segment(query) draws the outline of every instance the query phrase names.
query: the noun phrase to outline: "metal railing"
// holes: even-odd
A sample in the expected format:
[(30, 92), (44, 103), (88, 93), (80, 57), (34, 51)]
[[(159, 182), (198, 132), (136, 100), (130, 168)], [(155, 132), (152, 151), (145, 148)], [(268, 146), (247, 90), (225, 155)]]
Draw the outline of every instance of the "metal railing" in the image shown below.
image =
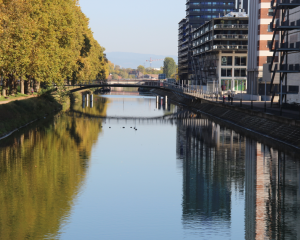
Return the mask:
[(248, 29), (248, 24), (215, 24), (214, 27), (214, 29), (223, 28), (235, 28), (235, 29), (239, 28)]
[(214, 35), (214, 39), (248, 39), (248, 34), (216, 34), (218, 35)]
[(224, 49), (228, 50), (228, 49), (232, 50), (230, 49), (235, 50), (246, 50), (248, 49), (248, 45), (215, 45), (214, 44), (213, 49)]

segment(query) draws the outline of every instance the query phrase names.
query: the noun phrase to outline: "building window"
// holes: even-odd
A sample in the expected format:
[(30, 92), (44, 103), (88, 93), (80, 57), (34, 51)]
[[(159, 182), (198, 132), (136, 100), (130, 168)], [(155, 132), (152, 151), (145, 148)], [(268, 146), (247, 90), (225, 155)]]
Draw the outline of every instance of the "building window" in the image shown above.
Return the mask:
[(269, 23), (267, 31), (270, 32), (272, 32), (271, 25)]
[(267, 46), (266, 47), (268, 48), (272, 48), (272, 40), (268, 40), (267, 42)]
[(268, 16), (273, 16), (273, 9), (268, 9)]
[(233, 80), (221, 79), (221, 85), (222, 91), (231, 90), (231, 81)]
[(236, 79), (234, 81), (234, 90), (237, 91), (246, 91), (246, 80), (244, 80), (240, 79), (242, 80)]
[(299, 93), (299, 86), (288, 86), (289, 92)]
[(221, 59), (221, 65), (224, 66), (232, 66), (232, 57), (230, 56), (222, 56)]
[(232, 68), (221, 68), (221, 76), (224, 77), (232, 77)]
[(267, 63), (271, 63), (273, 58), (272, 56), (267, 56)]
[(237, 77), (246, 77), (246, 68), (235, 68), (234, 71), (234, 76)]
[(235, 66), (246, 66), (247, 64), (247, 57), (235, 57)]

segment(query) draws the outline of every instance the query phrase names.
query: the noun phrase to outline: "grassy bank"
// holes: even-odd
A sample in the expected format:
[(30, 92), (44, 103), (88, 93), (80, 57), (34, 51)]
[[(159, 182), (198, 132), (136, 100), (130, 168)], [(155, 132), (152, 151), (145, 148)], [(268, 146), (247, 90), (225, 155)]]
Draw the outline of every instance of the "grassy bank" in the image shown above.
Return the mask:
[(10, 102), (9, 103), (0, 105), (0, 138), (17, 129), (35, 120), (43, 118), (48, 115), (53, 114), (58, 111), (64, 108), (67, 108), (68, 102), (67, 100), (62, 101), (58, 101), (55, 97), (50, 94), (44, 94), (38, 97), (21, 100), (18, 100)]

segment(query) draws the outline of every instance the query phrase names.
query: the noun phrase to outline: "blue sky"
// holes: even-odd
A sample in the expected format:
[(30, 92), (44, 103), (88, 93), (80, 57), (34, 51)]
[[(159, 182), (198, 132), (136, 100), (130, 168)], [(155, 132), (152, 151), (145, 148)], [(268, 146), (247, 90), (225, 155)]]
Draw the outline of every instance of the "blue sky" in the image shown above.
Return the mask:
[(149, 1), (141, 0), (79, 0), (82, 10), (90, 20), (90, 26), (94, 34), (95, 39), (100, 43), (100, 45), (106, 48), (106, 52), (127, 52), (142, 53), (162, 55), (177, 55), (178, 22), (185, 16), (185, 0), (153, 0)]

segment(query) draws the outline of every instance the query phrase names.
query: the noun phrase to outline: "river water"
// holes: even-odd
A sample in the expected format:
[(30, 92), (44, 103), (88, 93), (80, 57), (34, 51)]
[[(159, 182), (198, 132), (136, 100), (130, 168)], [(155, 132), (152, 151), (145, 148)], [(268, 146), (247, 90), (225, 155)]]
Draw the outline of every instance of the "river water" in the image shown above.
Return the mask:
[(199, 115), (192, 114), (182, 107), (171, 104), (166, 106), (157, 104), (154, 96), (144, 96), (103, 95), (94, 97), (92, 106), (77, 102), (72, 111), (47, 118), (17, 132), (0, 142), (0, 239), (103, 239), (107, 240), (226, 239), (300, 239), (300, 167), (299, 160), (271, 146), (267, 146)]

